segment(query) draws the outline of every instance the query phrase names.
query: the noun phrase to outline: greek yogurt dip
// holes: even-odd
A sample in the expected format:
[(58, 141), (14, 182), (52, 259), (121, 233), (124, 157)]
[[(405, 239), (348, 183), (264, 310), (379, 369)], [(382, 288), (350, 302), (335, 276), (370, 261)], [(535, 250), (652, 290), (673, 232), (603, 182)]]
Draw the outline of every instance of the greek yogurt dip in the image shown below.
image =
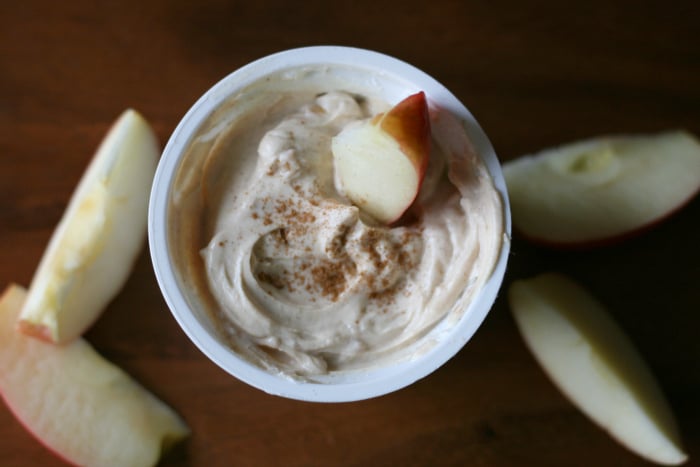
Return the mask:
[(435, 342), (425, 336), (440, 322), (457, 322), (489, 277), (499, 257), (504, 234), (504, 205), (484, 164), (474, 150), (461, 123), (444, 110), (431, 107), (432, 147), (428, 170), (414, 206), (398, 225), (381, 225), (344, 198), (335, 181), (330, 139), (348, 124), (373, 117), (394, 104), (374, 85), (347, 79), (333, 67), (316, 66), (285, 71), (267, 77), (231, 97), (210, 116), (190, 144), (176, 177), (169, 207), (171, 247), (192, 293), (206, 308), (229, 347), (254, 364), (270, 372), (312, 382), (321, 375), (367, 369), (413, 358), (430, 348)]

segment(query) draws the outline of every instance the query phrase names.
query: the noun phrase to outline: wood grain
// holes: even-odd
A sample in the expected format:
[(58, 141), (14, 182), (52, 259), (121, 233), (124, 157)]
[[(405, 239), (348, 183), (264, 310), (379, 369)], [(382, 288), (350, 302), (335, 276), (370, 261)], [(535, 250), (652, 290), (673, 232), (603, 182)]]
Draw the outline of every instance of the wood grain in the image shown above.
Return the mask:
[[(503, 161), (537, 149), (599, 134), (684, 128), (700, 134), (700, 9), (695, 2), (641, 2), (616, 0), (578, 4), (543, 0), (526, 3), (501, 1), (246, 2), (166, 0), (109, 2), (30, 0), (0, 3), (0, 245), (0, 288), (13, 280), (27, 286), (47, 241), (79, 177), (111, 121), (126, 107), (136, 107), (153, 123), (163, 143), (197, 97), (227, 73), (263, 55), (293, 47), (318, 44), (353, 45), (388, 53), (422, 68), (450, 88), (478, 118)], [(163, 460), (167, 466), (296, 465), (644, 466), (586, 419), (558, 393), (525, 350), (502, 296), (473, 340), (443, 368), (408, 388), (374, 400), (345, 404), (312, 404), (271, 397), (230, 377), (207, 360), (180, 331), (160, 295), (146, 251), (126, 287), (87, 336), (103, 355), (120, 365), (185, 416), (194, 434)], [(700, 459), (700, 288), (696, 285), (700, 274), (700, 202), (696, 200), (664, 225), (625, 244), (586, 253), (550, 252), (515, 239), (506, 283), (546, 270), (564, 271), (590, 288), (610, 309), (650, 363), (677, 414), (692, 465)], [(0, 465), (64, 465), (28, 435), (3, 405), (0, 409)]]

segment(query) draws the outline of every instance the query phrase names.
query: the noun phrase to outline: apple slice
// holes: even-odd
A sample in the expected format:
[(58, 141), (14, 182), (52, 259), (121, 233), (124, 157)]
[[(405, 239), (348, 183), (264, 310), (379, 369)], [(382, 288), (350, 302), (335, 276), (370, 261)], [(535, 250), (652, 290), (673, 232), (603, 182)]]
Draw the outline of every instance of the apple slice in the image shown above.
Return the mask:
[(649, 135), (623, 136), (592, 139), (544, 151), (532, 156), (524, 157), (505, 163), (503, 169), (510, 197), (514, 225), (522, 235), (537, 242), (561, 247), (574, 246), (592, 246), (618, 240), (651, 226), (683, 206), (700, 190), (700, 144), (691, 134), (681, 131)]
[(82, 334), (93, 322), (123, 286), (144, 243), (146, 234), (148, 198), (159, 154), (158, 144), (154, 132), (144, 118), (132, 110), (126, 110), (109, 131), (78, 185), (61, 220), (55, 230), (33, 279), (28, 297), (19, 319), (20, 327), (26, 333), (57, 343), (64, 343)]
[(688, 456), (682, 450), (677, 427), (672, 412), (651, 372), (630, 341), (603, 308), (586, 290), (562, 275), (552, 273), (540, 275), (532, 279), (513, 282), (508, 293), (511, 310), (525, 342), (551, 379), (575, 405), (628, 449), (649, 460), (661, 464), (676, 465), (685, 461)]
[(148, 466), (156, 464), (162, 451), (187, 435), (189, 429), (176, 413), (117, 367), (101, 357), (85, 340), (79, 338), (64, 346), (56, 346), (30, 337), (16, 331), (16, 320), (27, 294), (21, 286), (10, 285), (0, 298), (0, 391), (5, 401), (20, 422), (47, 447), (66, 460), (77, 465), (110, 466)]
[(398, 220), (414, 201), (420, 189), (428, 163), (430, 151), (430, 128), (428, 107), (425, 94), (421, 92), (409, 96), (385, 113), (379, 114), (369, 120), (347, 126), (331, 140), (337, 189), (353, 203), (379, 221), (388, 224)]

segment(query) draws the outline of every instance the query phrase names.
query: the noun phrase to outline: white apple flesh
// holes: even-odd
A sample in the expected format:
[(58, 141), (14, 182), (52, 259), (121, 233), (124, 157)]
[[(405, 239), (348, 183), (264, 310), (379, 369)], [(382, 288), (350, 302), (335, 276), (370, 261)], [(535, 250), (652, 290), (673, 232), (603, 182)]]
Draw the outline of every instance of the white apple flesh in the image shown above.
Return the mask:
[(159, 149), (155, 134), (145, 119), (133, 110), (126, 110), (115, 123), (101, 144), (76, 189), (62, 218), (54, 232), (33, 279), (27, 300), (20, 317), (20, 328), (27, 333), (55, 343), (65, 343), (81, 335), (93, 322), (124, 285), (144, 244), (146, 231), (148, 198), (159, 155)]
[(427, 166), (430, 150), (430, 126), (427, 102), (424, 93), (420, 92), (406, 98), (384, 114), (379, 114), (372, 119), (348, 126), (332, 139), (332, 149), (336, 182), (339, 191), (354, 204), (380, 222), (389, 224), (399, 219), (414, 201), (420, 189)]
[(63, 346), (57, 346), (25, 335), (16, 331), (16, 318), (26, 298), (26, 291), (18, 285), (10, 285), (0, 299), (0, 393), (18, 420), (42, 443), (61, 457), (75, 465), (98, 466), (150, 466), (156, 464), (163, 451), (188, 434), (188, 428), (176, 413), (117, 367), (101, 357), (85, 340), (79, 338)]
[(621, 239), (650, 227), (682, 207), (700, 190), (700, 144), (691, 134), (680, 131), (649, 135), (625, 136), (597, 138), (543, 151), (535, 155), (522, 157), (504, 164), (503, 170), (510, 198), (514, 226), (523, 236), (540, 243), (555, 246), (593, 246)]
[(527, 346), (557, 387), (584, 413), (627, 448), (650, 461), (674, 466), (682, 463), (688, 458), (682, 449), (677, 426), (669, 405), (650, 370), (629, 339), (598, 302), (583, 288), (565, 276), (552, 273), (513, 282), (508, 292), (509, 303), (515, 320)]

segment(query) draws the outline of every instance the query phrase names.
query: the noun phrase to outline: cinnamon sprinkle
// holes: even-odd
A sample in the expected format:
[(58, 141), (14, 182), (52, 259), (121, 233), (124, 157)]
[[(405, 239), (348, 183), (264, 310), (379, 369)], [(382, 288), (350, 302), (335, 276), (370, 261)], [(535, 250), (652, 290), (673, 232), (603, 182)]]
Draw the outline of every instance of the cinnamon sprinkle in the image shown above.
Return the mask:
[(311, 269), (311, 276), (314, 281), (315, 286), (319, 288), (322, 295), (336, 302), (340, 295), (346, 290), (347, 284), (346, 274), (353, 274), (355, 267), (353, 262), (341, 262), (321, 261), (319, 264)]
[[(340, 226), (341, 230), (334, 237), (325, 249), (326, 258), (317, 258), (299, 261), (297, 267), (274, 274), (258, 273), (258, 279), (265, 282), (278, 289), (286, 289), (291, 292), (301, 289), (306, 291), (310, 296), (319, 295), (328, 300), (337, 301), (348, 288), (352, 280), (358, 273), (354, 260), (348, 256), (346, 244), (350, 226)], [(415, 266), (413, 258), (407, 247), (418, 232), (408, 231), (398, 239), (394, 236), (389, 242), (381, 228), (370, 228), (359, 240), (359, 247), (367, 256), (373, 267), (374, 272), (365, 271), (360, 278), (372, 292), (369, 298), (390, 306), (401, 287), (400, 283), (394, 283), (389, 277), (385, 277), (388, 268), (398, 267), (405, 270)], [(318, 220), (312, 210), (307, 209), (306, 201), (292, 198), (272, 199), (266, 197), (263, 201), (263, 216), (262, 223), (267, 226), (276, 223), (282, 227), (271, 233), (273, 241), (281, 248), (287, 249), (294, 244), (295, 239), (305, 238), (311, 225)], [(308, 254), (312, 254), (312, 249), (307, 242), (302, 249)], [(297, 194), (302, 194), (303, 190), (298, 184), (292, 187)], [(316, 206), (314, 198), (310, 197), (309, 203)], [(258, 219), (258, 213), (252, 213), (253, 218)]]

